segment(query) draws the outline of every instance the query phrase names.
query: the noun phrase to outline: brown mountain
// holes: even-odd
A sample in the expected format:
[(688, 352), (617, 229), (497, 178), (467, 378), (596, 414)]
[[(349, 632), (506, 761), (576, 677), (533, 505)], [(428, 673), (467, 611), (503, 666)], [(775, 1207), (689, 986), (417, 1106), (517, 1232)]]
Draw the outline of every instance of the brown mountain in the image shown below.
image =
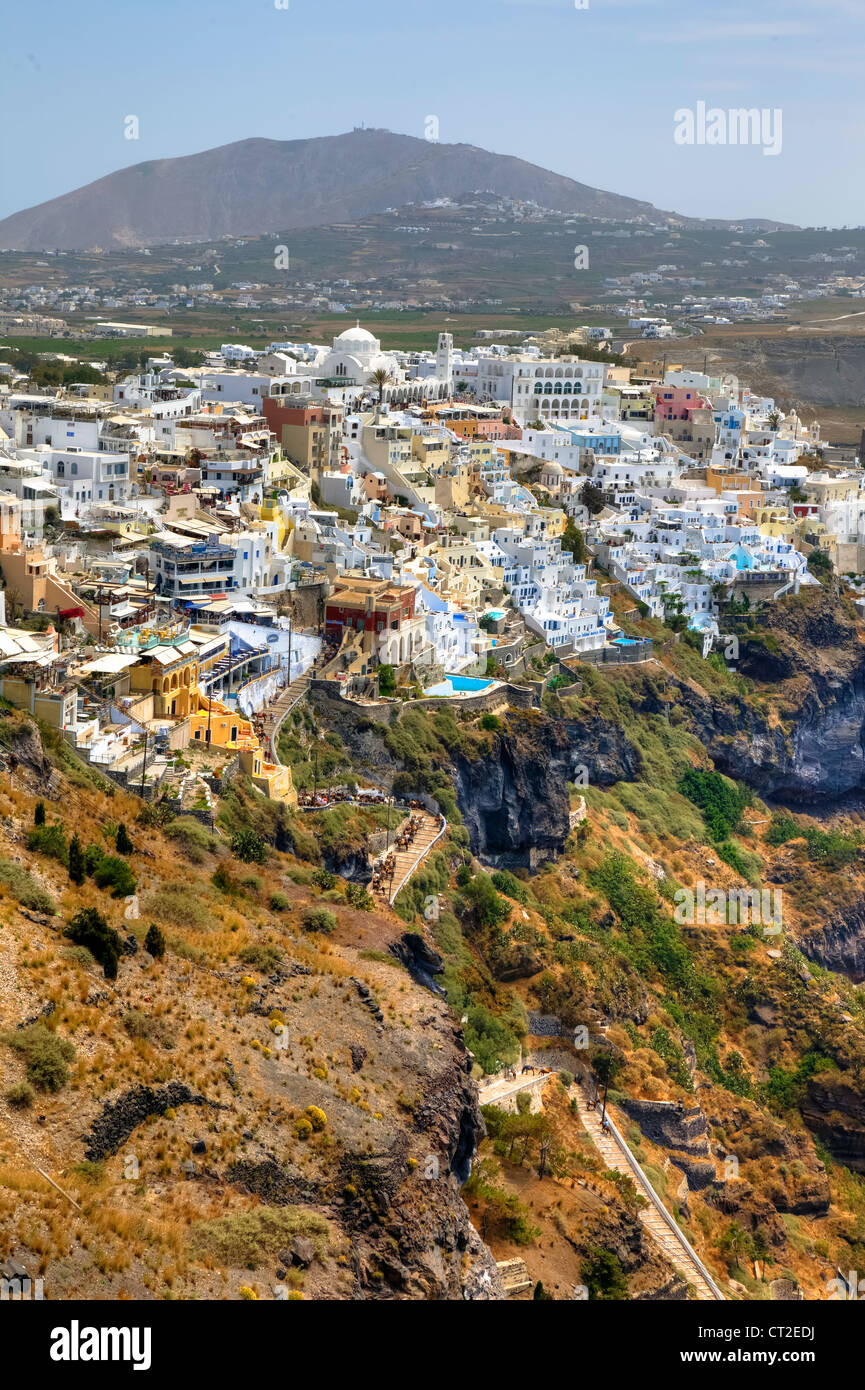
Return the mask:
[(622, 219), (657, 214), (651, 204), (596, 189), (523, 161), (462, 144), (439, 144), (382, 130), (364, 130), (338, 136), (294, 141), (248, 139), (190, 156), (144, 162), (121, 170), (74, 191), (0, 221), (0, 249), (34, 250), (144, 247), (175, 241), (213, 241), (225, 235), (250, 235), (351, 221), (394, 207), (446, 196), (458, 198), (478, 189), (560, 210)]

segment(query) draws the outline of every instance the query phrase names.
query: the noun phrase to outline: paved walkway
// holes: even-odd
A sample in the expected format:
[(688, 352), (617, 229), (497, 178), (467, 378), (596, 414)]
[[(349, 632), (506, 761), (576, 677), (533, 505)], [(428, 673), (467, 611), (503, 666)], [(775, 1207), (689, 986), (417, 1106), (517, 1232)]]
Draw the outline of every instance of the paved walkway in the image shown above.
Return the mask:
[[(607, 1167), (630, 1177), (648, 1204), (638, 1215), (648, 1236), (694, 1289), (698, 1301), (724, 1301), (723, 1294), (660, 1199), (609, 1116), (610, 1130), (602, 1129), (600, 1108), (588, 1110), (584, 1094), (578, 1090), (580, 1119)], [(479, 1101), (481, 1105), (495, 1104), (521, 1091), (540, 1091), (548, 1080), (555, 1079), (555, 1071), (547, 1073), (519, 1075), (516, 1079), (498, 1078), (479, 1088)]]
[(393, 851), (394, 861), (393, 875), (388, 877), (386, 885), (386, 901), (391, 904), (399, 892), (410, 880), (443, 832), (447, 822), (427, 812), (414, 809), (411, 813), (422, 821), (421, 825), (416, 834), (414, 839), (407, 849)]
[(665, 1209), (658, 1196), (632, 1156), (632, 1163), (626, 1158), (627, 1145), (613, 1125), (610, 1132), (602, 1130), (599, 1110), (587, 1110), (584, 1098), (581, 1094), (579, 1105), (581, 1120), (608, 1168), (628, 1175), (635, 1183), (639, 1192), (649, 1202), (649, 1206), (641, 1210), (640, 1219), (647, 1233), (667, 1258), (695, 1290), (697, 1299), (703, 1301), (723, 1301), (724, 1297), (717, 1285), (705, 1269), (672, 1217)]
[(498, 1078), (479, 1087), (479, 1102), (481, 1106), (496, 1104), (500, 1101), (522, 1091), (540, 1090), (548, 1081), (554, 1080), (557, 1074), (554, 1070), (543, 1074), (519, 1076), (515, 1079)]
[(302, 675), (294, 680), (265, 711), (263, 717), (263, 731), (270, 753), (270, 760), (281, 766), (277, 747), (279, 730), (285, 718), (306, 695), (309, 687), (309, 675)]

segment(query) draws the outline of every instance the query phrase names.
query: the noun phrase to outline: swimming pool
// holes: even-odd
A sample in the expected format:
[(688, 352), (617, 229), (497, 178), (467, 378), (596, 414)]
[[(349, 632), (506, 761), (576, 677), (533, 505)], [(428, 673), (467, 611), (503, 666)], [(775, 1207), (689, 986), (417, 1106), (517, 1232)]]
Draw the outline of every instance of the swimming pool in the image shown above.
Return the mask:
[(477, 693), (489, 688), (495, 683), (488, 679), (462, 677), (455, 675), (448, 675), (444, 681), (423, 691), (426, 697), (448, 697), (456, 694)]
[(462, 677), (453, 675), (447, 675), (446, 679), (451, 685), (454, 691), (463, 692), (475, 692), (487, 689), (494, 683), (488, 679)]

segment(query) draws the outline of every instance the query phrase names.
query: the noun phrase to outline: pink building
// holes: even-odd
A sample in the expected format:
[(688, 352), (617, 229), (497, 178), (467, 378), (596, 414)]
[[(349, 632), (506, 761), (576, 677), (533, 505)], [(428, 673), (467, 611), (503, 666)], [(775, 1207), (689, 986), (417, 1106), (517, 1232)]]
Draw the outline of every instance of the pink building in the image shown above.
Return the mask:
[(694, 388), (662, 385), (653, 389), (656, 400), (654, 417), (655, 421), (674, 420), (690, 420), (693, 410), (712, 409), (711, 404)]

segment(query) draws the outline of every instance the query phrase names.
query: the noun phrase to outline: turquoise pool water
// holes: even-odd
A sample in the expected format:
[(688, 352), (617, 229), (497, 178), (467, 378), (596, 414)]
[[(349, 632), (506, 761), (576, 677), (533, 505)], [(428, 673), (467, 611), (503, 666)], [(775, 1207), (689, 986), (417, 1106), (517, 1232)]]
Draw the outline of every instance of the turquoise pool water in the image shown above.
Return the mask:
[(455, 675), (450, 675), (442, 682), (425, 690), (425, 696), (438, 697), (446, 697), (462, 693), (476, 693), (488, 689), (494, 682), (488, 679), (462, 677)]
[(494, 683), (490, 679), (471, 678), (449, 675), (446, 679), (454, 691), (467, 692), (475, 692), (487, 689)]

